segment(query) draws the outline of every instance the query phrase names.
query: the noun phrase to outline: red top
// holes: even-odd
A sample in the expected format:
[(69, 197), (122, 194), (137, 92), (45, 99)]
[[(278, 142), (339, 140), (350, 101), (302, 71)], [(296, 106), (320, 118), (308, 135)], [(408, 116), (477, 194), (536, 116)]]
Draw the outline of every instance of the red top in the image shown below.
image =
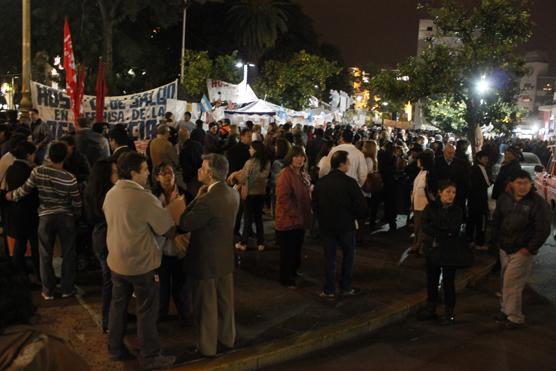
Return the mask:
[(310, 183), (303, 175), (297, 174), (290, 166), (286, 166), (278, 175), (276, 181), (276, 190), (275, 229), (279, 231), (284, 231), (296, 229), (304, 229), (310, 225), (311, 218)]

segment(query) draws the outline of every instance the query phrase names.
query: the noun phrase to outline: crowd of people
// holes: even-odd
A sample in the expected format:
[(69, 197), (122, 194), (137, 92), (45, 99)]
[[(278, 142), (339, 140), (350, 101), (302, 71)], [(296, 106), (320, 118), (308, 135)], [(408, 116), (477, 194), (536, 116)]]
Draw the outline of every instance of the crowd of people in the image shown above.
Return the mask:
[[(524, 323), (520, 297), (530, 271), (533, 258), (550, 233), (551, 217), (547, 203), (535, 192), (530, 174), (520, 168), (519, 160), (523, 150), (535, 151), (544, 162), (548, 161), (546, 145), (536, 141), (488, 141), (475, 153), (467, 140), (447, 134), (330, 124), (320, 127), (270, 123), (266, 129), (249, 121), (240, 127), (226, 119), (208, 124), (208, 131), (200, 119), (193, 123), (188, 112), (177, 122), (169, 112), (156, 128), (156, 137), (149, 141), (144, 154), (136, 151), (134, 140), (124, 125), (93, 124), (81, 117), (76, 131), (55, 140), (49, 128), (33, 110), (30, 125), (0, 125), (0, 181), (3, 192), (2, 226), (14, 267), (24, 274), (30, 284), (40, 287), (43, 300), (76, 296), (75, 273), (87, 266), (88, 256), (94, 253), (102, 272), (102, 330), (108, 334), (108, 351), (113, 360), (125, 359), (131, 356), (123, 341), (131, 297), (135, 297), (142, 365), (146, 368), (170, 367), (176, 357), (162, 354), (156, 323), (167, 318), (171, 298), (181, 320), (194, 322), (199, 346), (191, 351), (207, 357), (234, 346), (235, 338), (233, 274), (237, 256), (252, 247), (262, 254), (267, 249), (264, 216), (272, 218), (280, 256), (279, 283), (294, 290), (302, 269), (302, 251), (306, 234), (319, 239), (325, 255), (322, 300), (335, 300), (340, 296), (355, 296), (361, 291), (352, 285), (356, 246), (365, 236), (387, 226), (391, 233), (407, 223), (415, 235), (409, 253), (425, 259), (429, 303), (417, 316), (423, 320), (439, 319), (445, 325), (455, 323), (455, 280), (457, 269), (469, 265), (449, 251), (450, 246), (460, 246), (465, 250), (498, 250), (502, 268), (501, 310), (496, 319), (516, 328)], [(60, 243), (62, 262), (60, 289), (57, 285), (52, 262), (57, 239)], [(444, 313), (440, 319), (435, 311), (439, 303), (438, 287), (441, 275), (444, 295)], [(336, 283), (336, 250), (342, 250), (341, 281)], [(491, 216), (488, 191), (492, 184), (496, 208)], [(497, 177), (493, 179), (493, 165), (504, 155)]]

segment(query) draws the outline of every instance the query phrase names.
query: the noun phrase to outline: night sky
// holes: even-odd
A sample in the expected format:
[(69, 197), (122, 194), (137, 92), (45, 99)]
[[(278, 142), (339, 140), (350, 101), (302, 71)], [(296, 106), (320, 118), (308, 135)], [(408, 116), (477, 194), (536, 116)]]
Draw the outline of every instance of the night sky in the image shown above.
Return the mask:
[[(295, 0), (303, 6), (304, 10), (314, 21), (314, 26), (322, 41), (336, 45), (341, 51), (347, 65), (363, 65), (370, 63), (381, 65), (393, 65), (416, 53), (417, 43), (418, 19), (426, 17), (426, 12), (417, 10), (417, 0), (344, 0), (340, 1), (304, 0)], [(539, 49), (547, 51), (551, 62), (551, 69), (556, 71), (556, 23), (554, 19), (556, 12), (556, 0), (536, 0), (532, 7), (532, 17), (535, 24), (532, 39), (523, 49), (527, 51), (533, 49)], [(465, 0), (465, 2), (476, 3), (472, 0)]]

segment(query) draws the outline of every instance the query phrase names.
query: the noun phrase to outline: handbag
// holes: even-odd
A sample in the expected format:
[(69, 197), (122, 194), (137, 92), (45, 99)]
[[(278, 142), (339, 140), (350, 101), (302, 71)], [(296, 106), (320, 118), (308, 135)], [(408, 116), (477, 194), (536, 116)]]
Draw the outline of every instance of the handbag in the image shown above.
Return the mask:
[(430, 255), (430, 260), (434, 265), (458, 268), (467, 268), (472, 266), (474, 262), (474, 253), (469, 242), (465, 237), (458, 235), (451, 236), (447, 235), (448, 236), (442, 236), (434, 239), (432, 245), (432, 251)]
[(368, 174), (364, 184), (363, 183), (362, 190), (367, 193), (372, 193), (381, 192), (384, 186), (383, 182), (382, 177), (379, 172), (374, 172)]

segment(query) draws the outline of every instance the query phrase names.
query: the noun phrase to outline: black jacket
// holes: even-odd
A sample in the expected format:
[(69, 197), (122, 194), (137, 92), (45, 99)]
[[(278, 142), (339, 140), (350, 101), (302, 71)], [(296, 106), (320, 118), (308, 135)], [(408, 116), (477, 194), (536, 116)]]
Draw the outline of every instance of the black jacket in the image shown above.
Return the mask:
[(198, 169), (202, 166), (202, 162), (203, 148), (201, 144), (194, 140), (190, 139), (184, 142), (180, 151), (179, 160), (183, 173), (183, 179), (186, 184), (193, 179), (196, 178)]
[(339, 170), (332, 170), (329, 174), (320, 179), (316, 184), (315, 188), (312, 195), (312, 208), (318, 220), (321, 235), (327, 237), (336, 237), (340, 234), (355, 231), (355, 221), (365, 217), (367, 211), (365, 199), (358, 184), (355, 180)]
[(521, 170), (521, 166), (518, 160), (514, 160), (501, 166), (493, 188), (492, 194), (492, 198), (496, 200), (499, 196), (505, 192), (506, 186), (510, 179), (512, 175)]
[[(36, 236), (38, 225), (38, 215), (37, 211), (39, 206), (39, 201), (38, 192), (35, 188), (32, 193), (17, 202), (8, 202), (5, 207), (5, 227), (9, 236), (18, 238), (23, 237)], [(7, 190), (11, 191), (16, 189), (20, 186), (24, 184), (31, 174), (32, 169), (29, 164), (21, 160), (17, 160), (7, 169), (6, 176)]]
[(117, 148), (112, 154), (110, 158), (114, 161), (117, 162), (120, 156), (124, 154), (125, 153), (132, 151), (132, 150), (129, 146), (125, 145)]
[(216, 153), (221, 153), (221, 140), (219, 136), (215, 134), (209, 132), (205, 134), (204, 151), (205, 154)]
[(64, 162), (64, 170), (69, 172), (76, 177), (77, 183), (81, 184), (87, 181), (90, 171), (90, 164), (85, 156), (74, 149), (74, 151), (71, 156), (67, 158)]
[(227, 155), (229, 163), (230, 168), (229, 169), (230, 173), (237, 171), (242, 169), (245, 164), (250, 157), (249, 146), (241, 142), (239, 142), (234, 146), (229, 149)]
[(432, 250), (432, 242), (434, 239), (441, 240), (458, 237), (461, 227), (463, 223), (463, 211), (460, 206), (455, 203), (448, 206), (443, 205), (438, 201), (436, 201), (428, 204), (423, 213), (422, 225), (422, 229), (425, 235), (424, 251), (427, 256), (431, 254)]
[(202, 145), (204, 145), (205, 141), (205, 136), (206, 134), (204, 130), (200, 128), (196, 128), (191, 132), (190, 139), (194, 140), (198, 142)]
[(518, 202), (516, 202), (514, 196), (507, 192), (502, 193), (497, 200), (494, 216), (492, 243), (510, 254), (514, 253), (523, 248), (528, 249), (531, 254), (536, 254), (539, 248), (544, 244), (550, 233), (551, 227), (551, 214), (548, 203), (537, 194), (533, 189), (530, 193)]
[(488, 212), (488, 191), (489, 183), (487, 183), (479, 165), (475, 165), (471, 167), (470, 184), (470, 189), (468, 203), (469, 213), (479, 213), (483, 214)]
[(469, 182), (469, 168), (468, 163), (456, 157), (452, 161), (449, 165), (443, 156), (440, 157), (435, 160), (435, 168), (438, 181), (449, 180), (455, 183), (457, 188), (456, 199), (456, 203), (462, 205), (467, 197), (468, 196)]
[(307, 153), (309, 167), (315, 166), (316, 164), (316, 159), (322, 148), (325, 143), (324, 139), (321, 137), (315, 137), (315, 138), (307, 143), (306, 153)]

